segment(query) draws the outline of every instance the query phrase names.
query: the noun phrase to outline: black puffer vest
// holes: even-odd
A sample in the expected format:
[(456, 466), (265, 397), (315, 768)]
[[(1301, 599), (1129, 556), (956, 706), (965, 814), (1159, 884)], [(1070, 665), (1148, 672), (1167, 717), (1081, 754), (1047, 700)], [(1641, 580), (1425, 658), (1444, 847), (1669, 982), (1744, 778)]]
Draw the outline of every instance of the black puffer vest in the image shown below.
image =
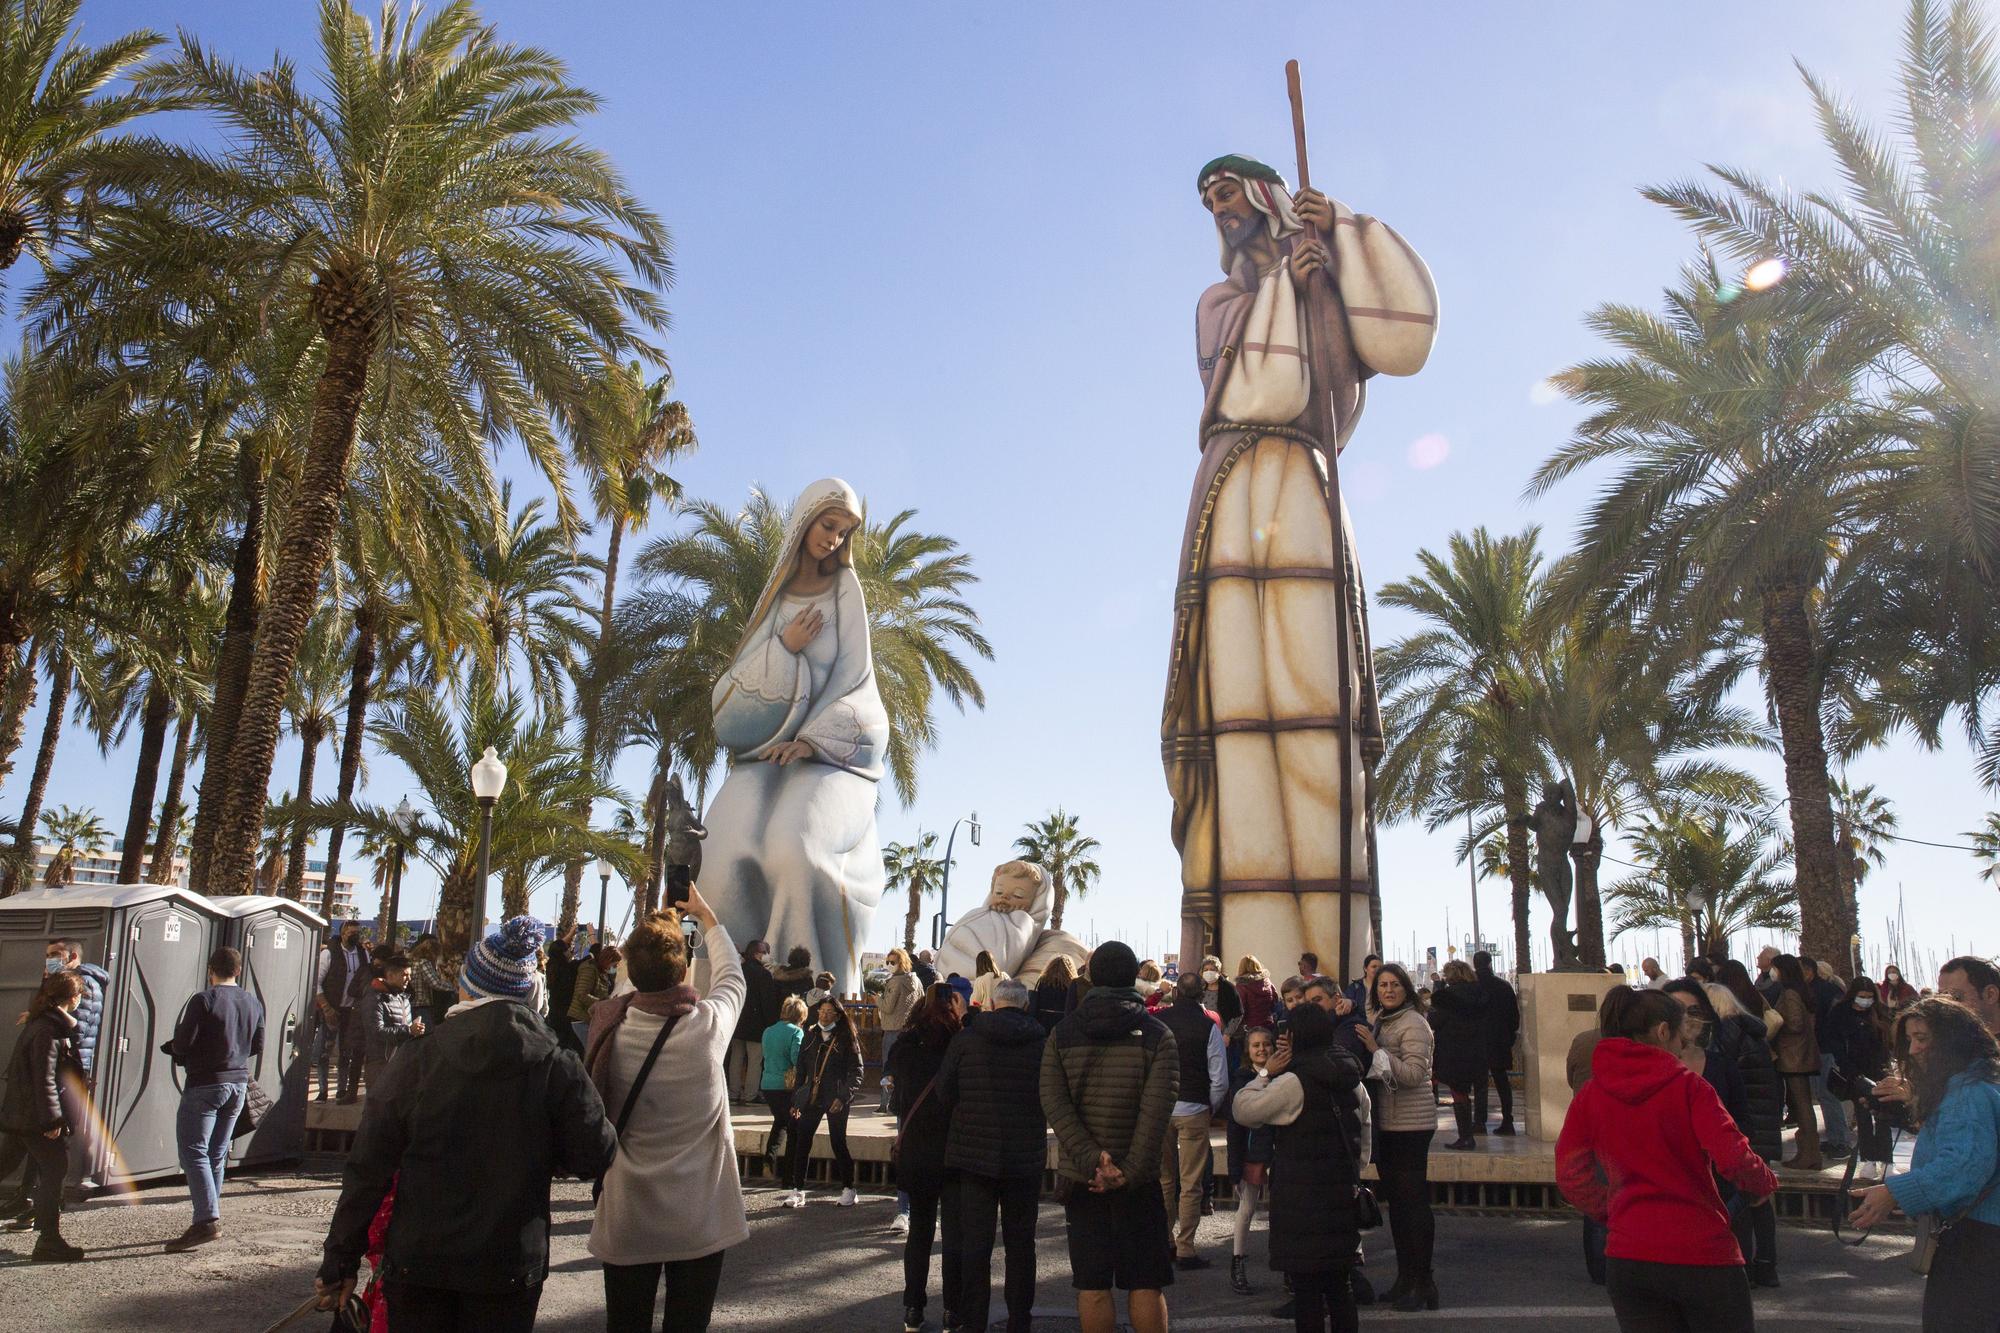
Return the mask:
[(1741, 1073), (1745, 1091), (1746, 1110), (1739, 1127), (1759, 1156), (1766, 1161), (1778, 1161), (1782, 1155), (1783, 1085), (1766, 1039), (1766, 1027), (1760, 1017), (1737, 1013), (1722, 1020), (1715, 1035), (1714, 1048), (1722, 1057), (1733, 1059)]
[(1288, 1273), (1335, 1271), (1352, 1264), (1359, 1237), (1352, 1204), (1357, 1180), (1356, 1125), (1352, 1109), (1358, 1079), (1351, 1069), (1338, 1064), (1324, 1051), (1307, 1055), (1290, 1071), (1301, 1083), (1305, 1106), (1293, 1124), (1277, 1126), (1275, 1159), (1271, 1175), (1270, 1267)]

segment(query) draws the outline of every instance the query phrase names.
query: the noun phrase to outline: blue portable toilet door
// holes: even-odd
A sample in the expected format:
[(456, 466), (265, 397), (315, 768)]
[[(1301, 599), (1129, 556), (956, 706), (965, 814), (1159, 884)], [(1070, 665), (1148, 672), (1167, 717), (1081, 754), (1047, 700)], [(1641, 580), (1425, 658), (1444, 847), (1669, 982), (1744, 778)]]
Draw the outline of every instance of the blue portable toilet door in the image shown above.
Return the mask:
[[(107, 998), (106, 1031), (100, 1035), (99, 1068), (115, 1063), (116, 1073), (108, 1088), (100, 1084), (100, 1112), (112, 1138), (108, 1145), (94, 1146), (93, 1163), (105, 1184), (179, 1174), (175, 1129), (184, 1074), (159, 1048), (170, 1040), (187, 999), (206, 986), (211, 923), (186, 904), (169, 900), (132, 907), (124, 915), (120, 955), (110, 960), (112, 998)], [(107, 1063), (106, 1047), (115, 1050), (121, 1058)], [(101, 1154), (107, 1147), (112, 1155), (107, 1162)]]

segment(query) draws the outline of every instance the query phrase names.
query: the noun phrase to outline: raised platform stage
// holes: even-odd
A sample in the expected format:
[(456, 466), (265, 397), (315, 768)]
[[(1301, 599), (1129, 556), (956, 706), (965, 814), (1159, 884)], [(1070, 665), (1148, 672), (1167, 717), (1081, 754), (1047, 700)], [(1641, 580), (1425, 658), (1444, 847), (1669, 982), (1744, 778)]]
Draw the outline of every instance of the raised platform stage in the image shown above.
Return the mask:
[[(1526, 1137), (1483, 1136), (1475, 1150), (1455, 1153), (1440, 1146), (1456, 1136), (1449, 1106), (1440, 1108), (1438, 1137), (1429, 1157), (1435, 1206), (1460, 1212), (1555, 1213), (1570, 1211), (1555, 1185), (1554, 1145)], [(876, 1111), (872, 1094), (850, 1118), (847, 1139), (860, 1189), (892, 1190), (888, 1155), (894, 1136), (893, 1119)], [(1775, 1202), (1781, 1219), (1803, 1224), (1824, 1225), (1831, 1219), (1841, 1185), (1844, 1162), (1815, 1173), (1775, 1168), (1782, 1186)], [(328, 1101), (307, 1103), (306, 1145), (318, 1165), (335, 1166), (350, 1144), (366, 1100), (347, 1106)], [(738, 1104), (730, 1109), (738, 1162), (746, 1184), (775, 1184), (762, 1152), (770, 1134), (770, 1114), (764, 1107)], [(832, 1154), (823, 1126), (813, 1145), (809, 1174), (815, 1183), (826, 1180)], [(1219, 1126), (1210, 1136), (1219, 1175), (1225, 1160), (1224, 1133)], [(1051, 1139), (1047, 1186), (1052, 1189), (1055, 1148)], [(1217, 1182), (1220, 1199), (1231, 1197), (1227, 1179)], [(1364, 1173), (1373, 1179), (1372, 1165)]]

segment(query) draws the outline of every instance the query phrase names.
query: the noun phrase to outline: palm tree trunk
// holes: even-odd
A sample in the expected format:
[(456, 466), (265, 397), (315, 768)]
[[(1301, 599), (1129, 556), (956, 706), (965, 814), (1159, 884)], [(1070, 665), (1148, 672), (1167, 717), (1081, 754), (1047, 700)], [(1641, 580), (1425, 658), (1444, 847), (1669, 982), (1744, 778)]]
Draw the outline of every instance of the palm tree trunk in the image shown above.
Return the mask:
[[(303, 885), (310, 831), (304, 817), (293, 820), (282, 895), (295, 901), (303, 901)], [(315, 773), (317, 753), (323, 738), (315, 732), (309, 731), (301, 736), (302, 750), (296, 793), (297, 809), (302, 812), (311, 800)]]
[(1509, 774), (1503, 781), (1503, 811), (1506, 821), (1506, 840), (1508, 871), (1512, 889), (1515, 964), (1517, 975), (1533, 971), (1529, 919), (1533, 881), (1528, 836), (1528, 807), (1525, 781)]
[[(600, 674), (604, 669), (614, 609), (615, 589), (625, 524), (623, 512), (614, 510), (606, 557), (600, 616), (600, 629), (589, 692), (582, 700), (582, 753), (586, 761), (595, 770), (605, 684)], [(582, 881), (587, 863), (579, 860), (566, 864), (559, 930), (567, 930), (578, 914)], [(580, 799), (573, 808), (579, 819), (587, 822), (590, 814), (590, 801)]]
[(118, 880), (120, 884), (138, 883), (142, 868), (167, 730), (173, 714), (172, 702), (163, 684), (156, 676), (150, 683), (145, 702), (139, 751), (121, 852)]
[(177, 724), (173, 754), (158, 830), (151, 854), (147, 878), (152, 883), (171, 883), (173, 852), (183, 809), (182, 798), (195, 718), (193, 710), (188, 708), (181, 713)]
[[(352, 798), (358, 775), (367, 709), (372, 688), (372, 676), (377, 660), (377, 614), (371, 602), (365, 600), (354, 616), (356, 637), (337, 780), (336, 801), (345, 806)], [(345, 826), (337, 821), (330, 830), (321, 897), (320, 915), (331, 919)]]
[(1696, 934), (1693, 920), (1689, 917), (1683, 916), (1680, 930), (1683, 947), (1683, 972), (1697, 955)]
[(3, 897), (31, 879), (36, 827), (44, 800), (73, 683), (73, 668), (67, 655), (52, 646), (46, 654), (51, 664), (51, 689), (35, 765), (20, 820), (15, 851), (21, 868), (18, 880), (10, 874)]
[(664, 855), (667, 794), (668, 762), (666, 754), (662, 750), (646, 803), (646, 849), (647, 865), (644, 883), (635, 908), (635, 922), (655, 912), (664, 872)]
[(1600, 970), (1607, 964), (1598, 877), (1604, 843), (1601, 831), (1593, 818), (1593, 833), (1588, 843), (1570, 850), (1574, 867), (1579, 949), (1583, 963)]
[(245, 516), (235, 549), (224, 631), (218, 654), (212, 698), (204, 731), (204, 768), (197, 795), (196, 815), (189, 856), (190, 884), (198, 893), (207, 887), (216, 825), (223, 807), (228, 764), (255, 650), (255, 641), (262, 608), (262, 553), (267, 489), (259, 460), (247, 447), (239, 452), (239, 480), (245, 503)]
[(476, 864), (462, 864), (453, 866), (441, 885), (437, 921), (437, 929), (445, 956), (456, 959), (464, 957), (471, 944), (473, 898), (477, 877)]
[(33, 670), (13, 670), (20, 661), (32, 661), (31, 655), (18, 647), (8, 653), (0, 668), (8, 673), (6, 686), (0, 688), (0, 736), (0, 784), (4, 782), (13, 770), (14, 757), (24, 737), (27, 714), (32, 709), (38, 693), (39, 679)]
[[(349, 323), (331, 317), (326, 363), (316, 387), (309, 450), (277, 556), (270, 597), (260, 621), (257, 647), (228, 759), (224, 806), (216, 823), (207, 892), (213, 895), (246, 893), (254, 872), (258, 840), (286, 693), (312, 615), (320, 600), (323, 576), (331, 558), (370, 361), (372, 331), (359, 325), (362, 294), (336, 275), (323, 274), (315, 298), (322, 307), (348, 301)], [(334, 296), (331, 289), (350, 288)]]
[(1821, 722), (1822, 693), (1816, 668), (1817, 657), (1803, 583), (1783, 583), (1763, 590), (1761, 611), (1766, 673), (1779, 724), (1793, 836), (1795, 880), (1801, 911), (1801, 951), (1815, 958), (1845, 959), (1854, 924), (1844, 913), (1837, 873), (1829, 769)]
[(529, 906), (529, 894), (525, 875), (517, 869), (510, 869), (502, 873), (502, 905), (501, 920), (507, 920), (527, 913)]

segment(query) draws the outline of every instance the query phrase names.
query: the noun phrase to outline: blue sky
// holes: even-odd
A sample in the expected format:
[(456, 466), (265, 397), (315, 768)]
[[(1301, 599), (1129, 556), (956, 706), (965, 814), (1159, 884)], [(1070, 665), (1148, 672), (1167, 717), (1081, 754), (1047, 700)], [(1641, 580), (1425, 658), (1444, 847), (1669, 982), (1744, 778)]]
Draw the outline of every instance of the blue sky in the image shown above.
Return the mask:
[[(909, 508), (972, 551), (982, 580), (973, 597), (996, 649), (984, 713), (947, 716), (912, 809), (884, 797), (885, 841), (981, 812), (985, 846), (960, 850), (955, 899), (968, 905), (1023, 823), (1061, 803), (1103, 842), (1104, 884), (1071, 912), (1075, 927), (1166, 948), (1179, 896), (1157, 740), (1174, 560), (1196, 458), (1192, 306), (1217, 273), (1213, 232), (1193, 189), (1198, 165), (1229, 150), (1293, 167), (1282, 64), (1297, 56), (1305, 70), (1316, 185), (1394, 224), (1433, 266), (1444, 308), (1439, 347), (1420, 377), (1376, 383), (1343, 473), (1371, 588), (1410, 572), (1415, 551), (1477, 524), (1508, 532), (1538, 522), (1553, 555), (1595, 484), (1588, 478), (1530, 505), (1521, 486), (1577, 416), (1535, 388), (1546, 374), (1597, 350), (1580, 317), (1603, 300), (1653, 302), (1693, 245), (1638, 189), (1726, 161), (1799, 184), (1832, 184), (1792, 56), (1883, 114), (1901, 7), (1883, 3), (1411, 5), (669, 5), (578, 1), (485, 5), (507, 38), (551, 47), (608, 106), (587, 128), (674, 231), (678, 269), (669, 354), (704, 443), (680, 473), (693, 494), (732, 501), (757, 484), (785, 497), (828, 472), (849, 478), (878, 513)], [(1874, 945), (1902, 884), (1913, 941), (2000, 948), (2000, 903), (1963, 854), (1900, 843), (1863, 893), (1863, 929)], [(1407, 954), (1469, 933), (1468, 888), (1449, 836), (1400, 827), (1381, 835), (1388, 953)], [(97, 1), (84, 10), (90, 36), (183, 23), (231, 58), (259, 64), (280, 48), (312, 68), (313, 4)], [(1902, 744), (1866, 756), (1850, 773), (1892, 797), (1911, 836), (1956, 843), (1987, 808), (1961, 744), (1932, 755)], [(72, 735), (49, 795), (123, 819), (128, 760)], [(1506, 939), (1506, 888), (1481, 889), (1485, 934)], [(365, 795), (393, 804), (404, 776), (376, 759)], [(901, 908), (886, 903), (872, 935), (879, 948), (900, 929)], [(1378, 607), (1378, 643), (1410, 627)], [(618, 776), (637, 788), (645, 761), (633, 751)], [(289, 741), (277, 760), (281, 786), (297, 766)], [(0, 802), (16, 804), (26, 775), (17, 769)]]

